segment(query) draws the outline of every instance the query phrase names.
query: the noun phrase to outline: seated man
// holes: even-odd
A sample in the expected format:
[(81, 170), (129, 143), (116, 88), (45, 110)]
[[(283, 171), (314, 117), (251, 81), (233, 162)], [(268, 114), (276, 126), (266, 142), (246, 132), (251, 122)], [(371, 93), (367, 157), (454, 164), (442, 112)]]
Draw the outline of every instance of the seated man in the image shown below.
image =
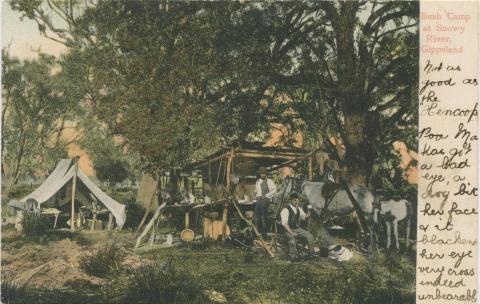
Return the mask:
[(291, 204), (285, 208), (281, 211), (280, 216), (282, 226), (285, 228), (288, 239), (289, 249), (289, 254), (291, 259), (295, 261), (298, 257), (298, 254), (296, 246), (296, 238), (301, 237), (307, 240), (308, 244), (309, 253), (309, 257), (312, 257), (314, 253), (313, 240), (313, 235), (309, 232), (305, 230), (300, 227), (300, 221), (307, 219), (310, 215), (310, 209), (306, 215), (301, 207), (299, 207), (300, 202), (300, 198), (298, 194), (293, 191), (290, 195)]

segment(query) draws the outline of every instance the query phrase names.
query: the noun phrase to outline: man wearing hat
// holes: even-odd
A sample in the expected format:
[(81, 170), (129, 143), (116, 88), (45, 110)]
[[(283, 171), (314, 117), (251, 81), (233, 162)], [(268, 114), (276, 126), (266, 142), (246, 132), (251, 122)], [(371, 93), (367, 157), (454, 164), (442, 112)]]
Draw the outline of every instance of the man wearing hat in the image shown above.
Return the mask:
[(314, 240), (313, 235), (309, 232), (305, 230), (300, 227), (300, 221), (307, 219), (310, 215), (310, 209), (306, 215), (303, 209), (299, 206), (300, 202), (300, 197), (298, 193), (292, 192), (290, 195), (290, 204), (285, 208), (281, 211), (280, 215), (281, 225), (285, 228), (288, 239), (289, 249), (289, 254), (291, 259), (295, 261), (298, 257), (298, 254), (296, 246), (296, 238), (299, 237), (306, 239), (308, 243), (309, 255), (313, 257), (314, 251), (313, 242)]
[(267, 177), (267, 171), (265, 167), (260, 167), (257, 173), (259, 177), (256, 183), (256, 203), (254, 208), (254, 212), (253, 221), (259, 232), (265, 237), (267, 231), (269, 219), (268, 218), (268, 209), (272, 199), (277, 190), (275, 184), (272, 179)]

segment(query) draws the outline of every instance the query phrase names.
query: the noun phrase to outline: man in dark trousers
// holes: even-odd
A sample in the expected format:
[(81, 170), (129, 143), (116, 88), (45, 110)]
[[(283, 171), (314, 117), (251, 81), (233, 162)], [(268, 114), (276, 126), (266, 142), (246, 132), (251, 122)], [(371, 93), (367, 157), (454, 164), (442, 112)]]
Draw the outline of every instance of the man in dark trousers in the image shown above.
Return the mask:
[(300, 226), (300, 221), (307, 219), (310, 215), (310, 209), (306, 215), (303, 209), (299, 206), (300, 202), (300, 197), (298, 193), (292, 192), (290, 195), (290, 204), (285, 208), (281, 211), (280, 215), (281, 225), (285, 228), (287, 237), (288, 237), (289, 251), (290, 258), (293, 260), (298, 260), (298, 254), (296, 246), (296, 238), (300, 237), (306, 239), (308, 243), (309, 254), (309, 258), (313, 257), (314, 253), (314, 239), (312, 234), (306, 230), (302, 229)]
[(257, 179), (256, 186), (256, 204), (255, 202), (253, 221), (258, 230), (262, 235), (264, 238), (266, 235), (269, 220), (268, 209), (273, 197), (277, 190), (275, 184), (272, 179), (267, 177), (267, 171), (265, 167), (260, 167), (258, 171), (259, 178)]

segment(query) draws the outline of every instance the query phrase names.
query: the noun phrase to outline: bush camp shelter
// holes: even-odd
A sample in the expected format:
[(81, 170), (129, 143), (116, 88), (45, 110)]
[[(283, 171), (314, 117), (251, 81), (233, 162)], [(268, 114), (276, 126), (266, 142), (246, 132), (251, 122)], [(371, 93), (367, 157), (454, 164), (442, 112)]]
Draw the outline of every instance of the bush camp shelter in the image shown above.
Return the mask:
[[(59, 210), (64, 214), (70, 214), (70, 227), (73, 230), (85, 221), (90, 222), (90, 227), (92, 231), (98, 225), (97, 216), (108, 214), (108, 229), (112, 228), (114, 219), (118, 229), (122, 228), (126, 219), (126, 211), (125, 206), (116, 201), (105, 193), (78, 168), (78, 159), (62, 159), (53, 171), (37, 189), (19, 201), (9, 203), (13, 208), (33, 199), (37, 202), (40, 209), (51, 208), (55, 208)], [(85, 218), (91, 214), (91, 219)]]
[[(224, 148), (201, 160), (183, 167), (182, 172), (194, 172), (201, 177), (203, 189), (201, 191), (204, 199), (198, 204), (194, 204), (188, 209), (185, 218), (187, 222), (189, 218), (188, 211), (198, 209), (203, 210), (203, 224), (204, 236), (217, 237), (219, 233), (214, 231), (207, 232), (208, 229), (217, 230), (221, 229), (221, 234), (224, 239), (228, 231), (227, 223), (229, 212), (234, 214), (240, 212), (229, 204), (228, 196), (233, 195), (238, 203), (239, 209), (253, 211), (253, 195), (259, 167), (266, 167), (269, 172), (295, 163), (304, 160), (308, 162), (308, 176), (311, 180), (313, 172), (313, 165), (314, 157), (303, 149), (292, 147), (265, 147), (260, 143), (244, 143), (236, 144), (231, 147)], [(191, 183), (183, 182), (186, 193), (194, 193), (196, 189), (191, 189)], [(221, 220), (216, 221), (215, 217), (208, 218), (210, 213), (220, 217), (221, 213)], [(166, 208), (176, 208), (169, 206)], [(186, 227), (190, 224), (186, 222)]]
[(211, 197), (213, 201), (223, 198), (225, 191), (221, 191), (223, 188), (229, 192), (232, 186), (232, 178), (238, 178), (239, 180), (235, 194), (239, 200), (249, 200), (250, 196), (246, 199), (243, 192), (249, 196), (253, 193), (259, 167), (266, 167), (271, 172), (284, 166), (290, 165), (301, 160), (308, 160), (308, 176), (311, 180), (312, 171), (313, 157), (308, 155), (306, 151), (302, 149), (293, 147), (264, 147), (261, 142), (249, 143), (244, 142), (221, 150), (197, 162), (190, 164), (183, 171), (200, 171), (203, 179), (204, 189), (205, 194)]

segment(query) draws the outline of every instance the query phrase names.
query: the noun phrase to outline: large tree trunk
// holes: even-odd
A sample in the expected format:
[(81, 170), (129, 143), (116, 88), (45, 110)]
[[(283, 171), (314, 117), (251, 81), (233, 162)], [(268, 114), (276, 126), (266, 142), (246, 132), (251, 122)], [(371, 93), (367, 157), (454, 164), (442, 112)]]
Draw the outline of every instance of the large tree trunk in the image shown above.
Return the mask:
[(26, 145), (26, 137), (25, 132), (22, 128), (21, 131), (19, 143), (19, 151), (15, 162), (15, 166), (13, 166), (11, 172), (12, 172), (8, 178), (7, 177), (7, 181), (6, 185), (7, 185), (5, 194), (8, 198), (18, 180), (20, 173), (21, 164), (23, 160), (23, 157), (25, 153)]
[(347, 145), (346, 161), (350, 174), (347, 178), (347, 182), (351, 184), (357, 184), (367, 186), (372, 164), (371, 157), (371, 152), (366, 138), (372, 134), (366, 134), (366, 113), (350, 113), (345, 115), (346, 147)]
[(346, 147), (346, 162), (349, 173), (345, 178), (347, 183), (366, 185), (370, 169), (370, 163), (368, 159), (369, 150), (366, 144), (366, 116), (367, 112), (366, 99), (362, 94), (362, 76), (357, 74), (357, 64), (354, 43), (354, 35), (356, 23), (356, 16), (358, 9), (358, 4), (354, 1), (347, 1), (341, 3), (338, 20), (334, 24), (334, 28), (337, 41), (337, 73), (339, 84), (337, 97), (343, 110), (344, 118), (344, 136), (343, 141)]

